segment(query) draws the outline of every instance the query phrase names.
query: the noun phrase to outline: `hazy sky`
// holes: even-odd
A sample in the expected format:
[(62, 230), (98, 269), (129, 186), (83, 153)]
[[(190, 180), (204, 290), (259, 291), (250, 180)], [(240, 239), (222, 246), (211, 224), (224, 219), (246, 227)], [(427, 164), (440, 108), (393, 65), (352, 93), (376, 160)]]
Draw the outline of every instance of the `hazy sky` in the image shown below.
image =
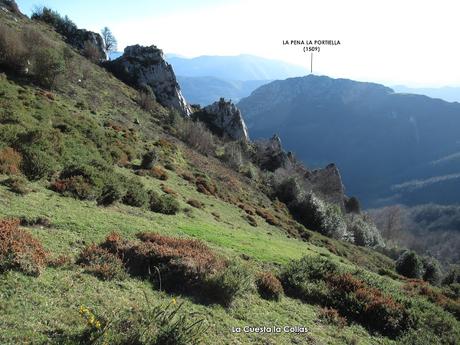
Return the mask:
[(74, 1), (52, 0), (17, 0), (20, 7), (27, 15), (37, 5), (46, 5), (71, 18), (78, 26), (97, 31), (103, 26), (109, 26), (119, 41), (119, 48), (136, 43), (146, 45), (155, 44), (164, 51), (191, 57), (201, 55), (228, 55), (249, 54), (278, 59), (310, 67), (310, 55), (302, 52), (301, 46), (283, 46), (282, 40), (331, 39), (340, 40), (342, 44), (337, 47), (326, 47), (314, 57), (314, 72), (331, 76), (381, 82), (391, 85), (400, 83), (412, 86), (460, 85), (460, 0), (387, 0), (383, 1), (361, 0), (276, 0), (120, 0), (104, 1), (84, 0)]

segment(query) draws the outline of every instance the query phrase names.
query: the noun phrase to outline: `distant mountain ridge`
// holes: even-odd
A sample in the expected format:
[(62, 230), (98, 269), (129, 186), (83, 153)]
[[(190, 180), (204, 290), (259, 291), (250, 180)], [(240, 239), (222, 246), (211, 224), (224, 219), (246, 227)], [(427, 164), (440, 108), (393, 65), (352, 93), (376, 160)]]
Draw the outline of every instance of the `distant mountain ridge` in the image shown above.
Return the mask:
[(433, 202), (444, 204), (460, 202), (460, 195), (454, 191), (460, 191), (460, 105), (419, 95), (395, 93), (392, 89), (378, 84), (358, 82), (345, 79), (334, 79), (322, 76), (309, 75), (304, 77), (272, 82), (257, 89), (248, 97), (241, 100), (238, 104), (246, 121), (252, 138), (266, 137), (275, 133), (279, 134), (286, 148), (295, 152), (307, 165), (320, 166), (335, 161), (340, 170), (349, 195), (358, 195), (368, 207), (399, 202), (410, 204)]
[(402, 93), (419, 94), (428, 96), (434, 98), (439, 98), (451, 102), (460, 102), (460, 87), (451, 87), (427, 88), (412, 88), (401, 85), (391, 87), (397, 92)]

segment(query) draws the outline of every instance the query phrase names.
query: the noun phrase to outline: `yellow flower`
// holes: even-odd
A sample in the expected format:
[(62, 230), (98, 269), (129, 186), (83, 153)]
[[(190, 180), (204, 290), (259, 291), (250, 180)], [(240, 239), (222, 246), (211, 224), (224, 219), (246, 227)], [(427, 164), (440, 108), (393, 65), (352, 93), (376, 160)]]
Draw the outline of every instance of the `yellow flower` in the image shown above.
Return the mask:
[(176, 298), (172, 298), (172, 304), (175, 305), (176, 305), (177, 301), (176, 302)]
[(98, 329), (100, 329), (101, 325), (99, 321), (96, 320), (95, 324), (95, 328)]

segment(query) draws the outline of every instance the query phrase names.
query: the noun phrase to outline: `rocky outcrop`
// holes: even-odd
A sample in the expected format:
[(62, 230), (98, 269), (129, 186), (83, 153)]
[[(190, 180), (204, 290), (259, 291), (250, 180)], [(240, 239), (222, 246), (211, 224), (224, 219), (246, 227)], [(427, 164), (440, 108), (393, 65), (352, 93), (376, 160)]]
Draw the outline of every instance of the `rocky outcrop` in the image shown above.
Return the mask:
[(23, 14), (21, 13), (17, 4), (14, 0), (0, 0), (0, 6), (2, 10), (10, 12), (18, 15), (23, 16)]
[(66, 35), (66, 42), (83, 52), (87, 45), (90, 44), (96, 48), (100, 57), (100, 60), (105, 61), (106, 59), (106, 54), (104, 48), (104, 43), (102, 38), (100, 34), (95, 32), (89, 31), (85, 29), (76, 29)]
[(119, 79), (130, 85), (148, 93), (153, 97), (161, 104), (166, 107), (178, 110), (184, 116), (190, 116), (193, 111), (183, 96), (171, 65), (166, 62), (163, 56), (163, 52), (155, 46), (146, 47), (138, 45), (126, 47), (123, 55), (116, 59), (105, 63), (106, 68), (112, 72)]
[(344, 200), (345, 202), (345, 194), (340, 173), (338, 169), (335, 164), (329, 164), (323, 169), (319, 169), (311, 171), (307, 171), (304, 176), (311, 184), (312, 190), (316, 195), (320, 196), (323, 200), (340, 206), (343, 211), (345, 208)]
[(221, 99), (193, 114), (193, 117), (201, 121), (215, 134), (221, 137), (228, 138), (232, 140), (249, 140), (247, 128), (240, 111), (231, 101), (226, 101), (223, 97)]

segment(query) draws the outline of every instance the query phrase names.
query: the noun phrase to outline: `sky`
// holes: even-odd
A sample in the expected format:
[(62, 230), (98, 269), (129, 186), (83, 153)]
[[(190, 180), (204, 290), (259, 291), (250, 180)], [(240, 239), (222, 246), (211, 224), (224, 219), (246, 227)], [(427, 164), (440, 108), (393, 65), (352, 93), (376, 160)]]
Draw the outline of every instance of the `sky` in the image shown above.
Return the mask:
[(304, 53), (301, 46), (283, 45), (283, 40), (340, 40), (340, 46), (322, 47), (320, 53), (314, 53), (313, 73), (358, 80), (379, 82), (389, 85), (402, 84), (413, 87), (460, 86), (460, 19), (460, 0), (387, 0), (383, 1), (361, 0), (165, 0), (119, 0), (105, 1), (83, 0), (76, 1), (56, 0), (16, 0), (22, 11), (29, 15), (36, 6), (48, 6), (69, 17), (80, 27), (99, 32), (103, 26), (108, 26), (118, 40), (120, 50), (131, 44), (155, 45), (165, 52), (191, 57), (202, 55), (228, 55), (249, 54), (282, 60), (310, 68), (310, 53)]

